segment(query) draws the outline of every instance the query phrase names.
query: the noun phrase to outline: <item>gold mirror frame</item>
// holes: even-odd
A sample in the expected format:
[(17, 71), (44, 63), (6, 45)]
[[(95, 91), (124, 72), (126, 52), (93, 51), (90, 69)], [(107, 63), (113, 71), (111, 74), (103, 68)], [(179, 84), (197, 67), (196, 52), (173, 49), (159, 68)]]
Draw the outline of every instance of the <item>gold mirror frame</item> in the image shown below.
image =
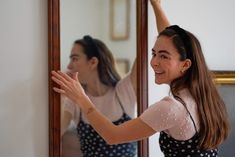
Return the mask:
[[(57, 86), (50, 78), (52, 70), (60, 70), (60, 0), (48, 0), (48, 75), (49, 89), (48, 87), (49, 93), (49, 157), (60, 157), (61, 148), (60, 147), (61, 140), (60, 133), (60, 95), (52, 91), (52, 87)], [(147, 56), (148, 49), (147, 36), (148, 32), (147, 27), (148, 29), (147, 20), (147, 12), (148, 14), (147, 6), (148, 0), (136, 0), (137, 8), (137, 42), (137, 83), (138, 87), (137, 92), (138, 114), (139, 115), (147, 108), (148, 104), (148, 60)], [(138, 142), (138, 157), (148, 157), (148, 140), (147, 139)]]

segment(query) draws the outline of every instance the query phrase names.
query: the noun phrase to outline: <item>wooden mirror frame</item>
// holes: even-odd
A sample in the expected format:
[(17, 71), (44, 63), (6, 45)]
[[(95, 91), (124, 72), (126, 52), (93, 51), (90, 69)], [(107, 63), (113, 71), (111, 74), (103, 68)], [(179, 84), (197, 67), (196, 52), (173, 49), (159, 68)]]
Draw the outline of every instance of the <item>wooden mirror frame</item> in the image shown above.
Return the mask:
[[(51, 80), (51, 70), (60, 70), (60, 0), (48, 0), (48, 65), (49, 97), (49, 157), (60, 157), (61, 150), (60, 149), (60, 141), (61, 143), (60, 136), (60, 95), (54, 92), (53, 91), (52, 87), (57, 85)], [(147, 14), (148, 13), (147, 8), (148, 0), (136, 0), (137, 8), (137, 14), (136, 12), (137, 20), (137, 83), (138, 87), (137, 92), (138, 114), (139, 116), (148, 106), (148, 54), (147, 56), (148, 48), (147, 40), (148, 36)], [(148, 140), (147, 139), (138, 142), (138, 157), (148, 157)]]

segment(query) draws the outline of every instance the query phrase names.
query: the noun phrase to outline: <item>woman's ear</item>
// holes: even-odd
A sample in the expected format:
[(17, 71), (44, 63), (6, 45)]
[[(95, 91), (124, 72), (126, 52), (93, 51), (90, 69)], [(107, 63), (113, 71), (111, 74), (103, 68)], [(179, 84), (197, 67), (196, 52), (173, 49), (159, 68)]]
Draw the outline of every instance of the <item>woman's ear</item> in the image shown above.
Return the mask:
[(187, 59), (184, 61), (183, 62), (182, 70), (180, 71), (184, 72), (190, 68), (192, 63), (190, 59)]
[(97, 57), (92, 57), (89, 61), (91, 69), (95, 69), (98, 65), (99, 59), (98, 61)]

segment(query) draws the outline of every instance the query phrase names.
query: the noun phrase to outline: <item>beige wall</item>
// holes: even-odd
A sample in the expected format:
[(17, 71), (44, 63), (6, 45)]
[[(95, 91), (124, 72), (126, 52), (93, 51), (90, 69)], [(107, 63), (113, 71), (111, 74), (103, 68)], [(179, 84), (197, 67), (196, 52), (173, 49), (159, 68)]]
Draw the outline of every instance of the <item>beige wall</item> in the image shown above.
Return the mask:
[(48, 157), (48, 94), (47, 90), (48, 86), (47, 80), (48, 76), (47, 71), (47, 21), (47, 0), (1, 0), (0, 5), (0, 84), (0, 157)]

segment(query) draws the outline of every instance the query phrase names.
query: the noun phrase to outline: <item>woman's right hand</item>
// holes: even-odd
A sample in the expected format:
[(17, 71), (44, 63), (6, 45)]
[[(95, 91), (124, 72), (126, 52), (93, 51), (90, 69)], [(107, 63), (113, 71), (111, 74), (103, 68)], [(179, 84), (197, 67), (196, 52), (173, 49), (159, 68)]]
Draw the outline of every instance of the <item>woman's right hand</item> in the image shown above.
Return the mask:
[(63, 73), (65, 73), (72, 78), (73, 77), (73, 73), (69, 70), (67, 70)]
[(60, 88), (56, 87), (53, 88), (55, 92), (59, 93), (64, 95), (74, 102), (74, 103), (79, 104), (79, 98), (83, 97), (87, 97), (86, 96), (85, 92), (80, 83), (77, 76), (78, 73), (77, 72), (71, 75), (73, 76), (71, 77), (65, 73), (63, 73), (59, 71), (55, 72), (56, 71), (52, 71), (52, 80), (59, 85), (60, 85)]

